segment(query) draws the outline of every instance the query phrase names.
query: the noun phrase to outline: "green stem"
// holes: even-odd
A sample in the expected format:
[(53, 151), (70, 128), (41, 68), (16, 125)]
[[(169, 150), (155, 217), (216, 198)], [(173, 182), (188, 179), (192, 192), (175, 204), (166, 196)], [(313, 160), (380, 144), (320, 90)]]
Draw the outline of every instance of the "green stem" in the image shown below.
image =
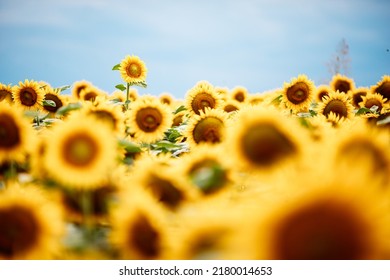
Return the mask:
[(92, 221), (92, 207), (93, 207), (92, 203), (92, 199), (91, 192), (87, 191), (83, 191), (82, 190), (80, 200), (81, 198), (81, 204), (83, 215), (83, 221), (84, 231), (87, 241), (91, 241), (92, 237), (93, 226)]
[(128, 110), (129, 98), (129, 91), (130, 85), (131, 84), (127, 83), (126, 90), (126, 100), (125, 105), (126, 111)]

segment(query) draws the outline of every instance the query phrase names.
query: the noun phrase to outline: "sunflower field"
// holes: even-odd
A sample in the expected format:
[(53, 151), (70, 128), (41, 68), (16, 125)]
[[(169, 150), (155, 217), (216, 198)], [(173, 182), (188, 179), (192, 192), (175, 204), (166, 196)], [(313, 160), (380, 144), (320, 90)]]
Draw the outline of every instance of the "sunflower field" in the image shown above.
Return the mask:
[(385, 75), (375, 84), (368, 87), (357, 87), (353, 79), (340, 74), (334, 75), (329, 84), (316, 85), (305, 75), (298, 75), (274, 90), (252, 94), (243, 86), (228, 88), (216, 86), (204, 80), (192, 86), (181, 101), (165, 91), (158, 96), (138, 94), (137, 87), (146, 87), (147, 69), (140, 57), (128, 55), (112, 69), (118, 72), (124, 83), (115, 86), (116, 91), (107, 93), (85, 80), (76, 81), (73, 85), (56, 88), (43, 81), (26, 80), (14, 85), (0, 84), (0, 259), (139, 259), (143, 260), (242, 259), (290, 260), (390, 259), (390, 75)]

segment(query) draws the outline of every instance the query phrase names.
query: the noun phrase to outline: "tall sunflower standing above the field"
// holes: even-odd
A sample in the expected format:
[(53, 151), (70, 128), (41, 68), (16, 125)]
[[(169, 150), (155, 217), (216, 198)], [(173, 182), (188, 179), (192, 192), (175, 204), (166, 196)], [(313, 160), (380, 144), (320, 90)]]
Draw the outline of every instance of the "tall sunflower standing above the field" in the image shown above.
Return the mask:
[(129, 96), (129, 92), (130, 86), (135, 85), (145, 87), (147, 86), (146, 82), (147, 70), (145, 63), (137, 56), (131, 55), (127, 55), (120, 63), (114, 66), (112, 70), (119, 70), (122, 78), (127, 85), (119, 84), (115, 86), (118, 89), (123, 91), (126, 90), (126, 98), (125, 107), (127, 111), (128, 105), (130, 102)]

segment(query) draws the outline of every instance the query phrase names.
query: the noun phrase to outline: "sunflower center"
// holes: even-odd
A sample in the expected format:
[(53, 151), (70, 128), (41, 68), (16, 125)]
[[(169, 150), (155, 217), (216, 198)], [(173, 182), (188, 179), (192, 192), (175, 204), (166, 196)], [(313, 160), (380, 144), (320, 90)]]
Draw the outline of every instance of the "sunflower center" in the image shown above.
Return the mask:
[(276, 229), (276, 233), (274, 238), (275, 246), (275, 259), (322, 260), (364, 259), (369, 248), (366, 238), (366, 228), (364, 223), (353, 211), (342, 204), (327, 201), (307, 206), (291, 213), (281, 221)]
[(231, 104), (227, 104), (224, 108), (224, 111), (228, 113), (233, 112), (239, 109), (235, 106)]
[(390, 167), (390, 163), (385, 158), (382, 151), (371, 142), (365, 139), (358, 139), (348, 143), (340, 150), (339, 155), (341, 159), (349, 159), (352, 165), (356, 163), (356, 162), (360, 161), (364, 158), (367, 159), (372, 166), (373, 172), (380, 174), (385, 174), (387, 177), (387, 173)]
[(361, 98), (367, 94), (364, 92), (358, 92), (354, 94), (352, 98), (353, 105), (357, 108), (359, 107), (359, 103), (363, 101), (363, 98)]
[(50, 112), (56, 112), (59, 108), (63, 106), (63, 104), (59, 97), (54, 94), (49, 93), (45, 95), (45, 100), (50, 100), (56, 103), (54, 107), (46, 105), (43, 106), (45, 110), (46, 110)]
[(178, 115), (174, 117), (173, 120), (173, 125), (171, 126), (179, 126), (183, 121), (183, 115)]
[(36, 103), (38, 96), (35, 90), (31, 88), (25, 88), (21, 90), (20, 95), (20, 100), (23, 105), (28, 106), (32, 106)]
[(141, 66), (136, 63), (130, 63), (126, 68), (126, 72), (129, 77), (137, 78), (141, 76), (142, 72)]
[(75, 91), (76, 93), (77, 98), (81, 98), (80, 97), (81, 92), (87, 88), (87, 86), (85, 85), (81, 85), (77, 87)]
[(147, 132), (152, 132), (156, 130), (160, 125), (162, 121), (163, 117), (159, 110), (155, 108), (149, 107), (147, 107), (139, 110), (136, 115), (136, 122), (138, 126), (142, 131)]
[(304, 83), (303, 82), (299, 82), (295, 84), (287, 89), (287, 98), (291, 103), (296, 104), (296, 105), (306, 101), (309, 95), (309, 90), (308, 86)]
[(140, 214), (131, 226), (130, 231), (131, 233), (129, 242), (132, 248), (134, 248), (140, 253), (147, 258), (154, 258), (158, 256), (160, 247), (160, 234), (153, 226), (147, 218), (147, 217), (142, 214)]
[(16, 254), (21, 253), (28, 250), (33, 247), (37, 240), (39, 235), (39, 226), (34, 215), (28, 210), (22, 207), (18, 206), (13, 206), (13, 207), (0, 210), (0, 255), (6, 256), (8, 258), (12, 258)]
[(178, 206), (184, 198), (182, 192), (169, 181), (161, 178), (157, 176), (153, 175), (149, 180), (148, 184), (146, 185), (149, 187), (153, 194), (158, 200), (166, 205), (171, 208), (174, 208)]
[(21, 140), (19, 128), (12, 117), (6, 114), (1, 114), (0, 117), (0, 149), (10, 149), (18, 145), (19, 144)]
[(347, 93), (350, 89), (351, 91), (351, 84), (347, 81), (342, 80), (338, 80), (335, 84), (335, 91), (336, 91)]
[(329, 96), (328, 92), (324, 91), (322, 92), (321, 92), (318, 94), (319, 100), (323, 100), (325, 96), (326, 97)]
[(195, 142), (198, 143), (203, 142), (218, 143), (222, 141), (222, 136), (223, 138), (222, 132), (224, 125), (223, 121), (217, 118), (213, 117), (208, 117), (198, 122), (193, 131), (193, 137)]
[(348, 111), (346, 106), (343, 101), (334, 99), (336, 100), (331, 100), (325, 107), (323, 111), (323, 113), (327, 118), (330, 113), (331, 112), (335, 113), (337, 116), (342, 117), (348, 117)]
[(367, 100), (365, 104), (365, 107), (369, 109), (374, 106), (377, 106), (378, 108), (377, 112), (380, 112), (382, 108), (383, 107), (381, 102), (378, 100), (374, 98), (371, 98)]
[(263, 123), (265, 124), (258, 124), (248, 129), (242, 140), (242, 146), (243, 152), (249, 161), (260, 166), (266, 166), (274, 164), (278, 161), (296, 152), (296, 147), (292, 141), (282, 132), (280, 131), (271, 124)]
[(236, 93), (234, 97), (237, 101), (242, 102), (245, 100), (245, 96), (244, 93), (240, 92), (239, 92), (237, 93)]
[(390, 82), (388, 81), (384, 82), (376, 89), (376, 92), (380, 94), (385, 98), (387, 98), (387, 100), (390, 100)]
[(203, 92), (204, 93), (198, 93), (194, 98), (191, 104), (193, 110), (196, 114), (200, 114), (200, 110), (201, 111), (208, 107), (213, 108), (214, 108), (216, 104), (216, 100), (213, 97), (213, 96), (207, 93)]
[(95, 140), (86, 134), (81, 133), (74, 135), (65, 141), (63, 155), (66, 161), (72, 165), (80, 167), (83, 167), (91, 164), (97, 155), (98, 147)]
[(7, 96), (11, 96), (10, 92), (9, 92), (5, 90), (0, 90), (0, 102), (4, 100)]
[(97, 111), (93, 111), (92, 114), (95, 115), (98, 119), (103, 121), (107, 123), (111, 126), (111, 128), (115, 129), (116, 125), (116, 121), (112, 114), (109, 112), (105, 110), (95, 110)]

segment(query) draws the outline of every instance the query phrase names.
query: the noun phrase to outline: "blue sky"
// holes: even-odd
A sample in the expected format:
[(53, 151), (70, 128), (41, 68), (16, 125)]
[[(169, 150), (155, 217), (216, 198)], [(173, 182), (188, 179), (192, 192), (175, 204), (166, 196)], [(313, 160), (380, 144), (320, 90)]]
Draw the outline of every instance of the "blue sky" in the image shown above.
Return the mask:
[(334, 54), (340, 41), (344, 38), (349, 45), (351, 62), (348, 76), (354, 79), (357, 86), (368, 86), (376, 83), (384, 75), (390, 75), (390, 1), (384, 0), (307, 0), (284, 1), (280, 0), (232, 0), (220, 1), (206, 0), (176, 1), (140, 0), (136, 1), (116, 0), (111, 1), (99, 0), (0, 0), (0, 34), (2, 41), (0, 48), (0, 82), (16, 84), (19, 80), (30, 79), (47, 81), (53, 86), (71, 85), (77, 80), (88, 80), (98, 87), (108, 92), (115, 90), (114, 86), (122, 81), (118, 71), (111, 71), (112, 66), (118, 63), (128, 54), (138, 55), (145, 62), (148, 69), (147, 89), (138, 88), (139, 92), (157, 95), (163, 92), (169, 92), (180, 99), (198, 80), (207, 80), (214, 85), (226, 87), (244, 86), (251, 92), (260, 92), (280, 87), (298, 74), (305, 74), (318, 85), (328, 80), (330, 76), (326, 64)]

